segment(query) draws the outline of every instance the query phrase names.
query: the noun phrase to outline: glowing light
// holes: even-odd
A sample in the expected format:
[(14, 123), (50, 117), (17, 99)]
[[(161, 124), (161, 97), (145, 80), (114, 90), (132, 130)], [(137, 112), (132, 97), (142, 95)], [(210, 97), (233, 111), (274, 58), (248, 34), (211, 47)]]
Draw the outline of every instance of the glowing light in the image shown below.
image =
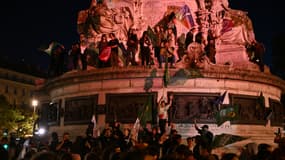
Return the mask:
[(40, 128), (39, 130), (34, 133), (37, 135), (42, 135), (46, 133), (46, 130), (44, 128)]
[(34, 99), (32, 101), (32, 106), (34, 107), (38, 106), (38, 100)]

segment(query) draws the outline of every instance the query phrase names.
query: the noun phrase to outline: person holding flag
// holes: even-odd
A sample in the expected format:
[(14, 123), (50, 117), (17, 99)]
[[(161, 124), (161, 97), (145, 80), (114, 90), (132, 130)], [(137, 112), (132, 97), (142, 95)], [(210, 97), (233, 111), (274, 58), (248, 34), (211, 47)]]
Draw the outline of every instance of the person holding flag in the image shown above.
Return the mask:
[(209, 126), (207, 125), (203, 125), (201, 128), (201, 130), (197, 125), (196, 119), (195, 118), (194, 123), (195, 129), (197, 130), (201, 137), (202, 142), (207, 146), (211, 146), (212, 143), (214, 139), (214, 137), (213, 133), (209, 131)]
[(158, 114), (159, 122), (160, 134), (163, 135), (165, 133), (166, 129), (166, 125), (168, 118), (168, 111), (172, 104), (173, 99), (173, 95), (170, 95), (169, 99), (169, 103), (166, 103), (166, 101), (164, 97), (162, 96), (159, 101), (158, 104)]
[(145, 104), (142, 110), (138, 112), (138, 116), (134, 124), (132, 129), (130, 130), (130, 134), (128, 140), (128, 142), (133, 141), (131, 142), (135, 144), (139, 141), (139, 132), (143, 130), (141, 129), (146, 129), (147, 123), (153, 121), (152, 114), (153, 99), (151, 94), (149, 94)]
[(98, 44), (97, 46), (99, 50), (99, 68), (110, 67), (111, 65), (110, 57), (111, 55), (111, 48), (112, 47), (108, 46), (108, 41), (106, 33), (105, 35), (104, 33), (101, 37), (101, 39)]
[(118, 61), (119, 55), (119, 41), (116, 37), (114, 33), (110, 33), (109, 35), (110, 39), (108, 43), (108, 46), (112, 47), (111, 48), (111, 58), (110, 56), (111, 66), (114, 67), (118, 67), (119, 65)]
[(54, 41), (50, 43), (48, 48), (45, 49), (39, 48), (39, 50), (44, 52), (48, 54), (50, 57), (50, 62), (48, 70), (48, 77), (55, 77), (60, 75), (64, 73), (64, 59), (66, 52), (65, 47), (61, 44), (57, 42)]
[(93, 147), (97, 145), (96, 138), (98, 138), (99, 137), (97, 127), (95, 115), (93, 115), (90, 123), (89, 123), (85, 133), (86, 135), (86, 136), (83, 140), (82, 152), (85, 153), (84, 155), (92, 150)]

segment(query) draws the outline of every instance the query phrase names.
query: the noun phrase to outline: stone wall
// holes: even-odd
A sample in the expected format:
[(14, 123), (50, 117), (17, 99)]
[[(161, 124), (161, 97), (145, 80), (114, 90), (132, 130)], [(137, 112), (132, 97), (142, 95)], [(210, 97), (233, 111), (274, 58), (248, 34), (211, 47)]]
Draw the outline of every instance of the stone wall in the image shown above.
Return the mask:
[[(227, 91), (223, 104), (228, 104), (232, 102), (231, 96), (236, 96), (251, 97), (254, 104), (256, 99), (262, 91), (265, 100), (265, 106), (269, 108), (272, 100), (279, 103), (281, 94), (284, 90), (285, 84), (281, 79), (272, 75), (258, 72), (234, 69), (228, 70), (201, 70), (201, 77), (191, 78), (181, 78), (172, 84), (170, 83), (167, 88), (164, 88), (162, 79), (164, 70), (160, 69), (156, 70), (155, 76), (150, 76), (154, 69), (130, 68), (121, 69), (110, 69), (94, 70), (82, 72), (74, 72), (68, 73), (56, 79), (50, 80), (43, 89), (50, 95), (50, 101), (60, 103), (58, 111), (60, 116), (57, 123), (51, 123), (50, 131), (57, 130), (61, 132), (67, 131), (74, 132), (73, 136), (80, 132), (80, 131), (72, 129), (79, 127), (81, 132), (87, 128), (85, 124), (89, 122), (88, 117), (84, 122), (72, 123), (66, 123), (64, 120), (64, 110), (67, 101), (83, 98), (93, 97), (94, 104), (93, 111), (96, 115), (99, 128), (104, 128), (110, 117), (111, 112), (107, 110), (110, 105), (108, 101), (111, 95), (121, 97), (122, 105), (129, 100), (123, 98), (128, 95), (133, 96), (139, 96), (146, 95), (145, 89), (146, 79), (151, 79), (152, 83), (149, 91), (153, 94), (154, 101), (153, 102), (154, 107), (156, 106), (155, 102), (163, 95), (166, 96), (173, 93), (177, 100), (182, 96), (189, 96), (188, 101), (195, 95), (198, 99), (209, 96), (216, 97)], [(255, 122), (248, 124), (243, 121), (237, 122), (230, 124), (226, 123), (218, 127), (213, 120), (206, 120), (202, 118), (198, 122), (202, 124), (208, 123), (214, 134), (229, 133), (251, 137), (253, 141), (271, 141), (276, 130), (281, 126), (280, 123), (270, 124), (266, 125), (264, 120), (260, 120), (256, 119)], [(173, 122), (176, 123), (176, 127), (179, 131), (185, 137), (197, 134), (193, 128), (191, 119), (182, 122), (174, 117)], [(173, 68), (169, 74), (174, 75), (178, 70)], [(184, 112), (180, 108), (177, 114), (179, 114), (179, 111)], [(182, 97), (181, 101), (186, 101)], [(181, 122), (183, 123), (177, 123), (174, 121)], [(178, 106), (181, 106), (180, 101)]]

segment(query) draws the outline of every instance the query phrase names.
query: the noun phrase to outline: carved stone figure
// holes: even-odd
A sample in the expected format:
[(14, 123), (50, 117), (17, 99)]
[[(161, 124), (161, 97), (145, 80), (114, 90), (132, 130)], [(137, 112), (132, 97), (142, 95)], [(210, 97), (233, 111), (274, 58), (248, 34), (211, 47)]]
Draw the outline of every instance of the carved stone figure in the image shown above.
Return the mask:
[(188, 45), (186, 53), (182, 58), (182, 59), (180, 62), (176, 63), (176, 67), (179, 68), (206, 68), (210, 63), (210, 61), (208, 57), (204, 54), (204, 50), (201, 44), (196, 42), (192, 42), (192, 43)]
[(205, 2), (205, 0), (196, 0), (196, 1), (198, 5), (199, 9), (204, 10), (206, 9)]
[(78, 30), (79, 34), (83, 34), (90, 37), (95, 37), (95, 39), (99, 39), (97, 38), (102, 34), (115, 33), (120, 40), (126, 40), (127, 38), (127, 33), (129, 29), (133, 26), (134, 22), (133, 16), (130, 9), (127, 7), (114, 8), (110, 9), (105, 3), (93, 3), (89, 9), (87, 10), (81, 11), (79, 12), (77, 24), (78, 24)]
[(228, 0), (211, 0), (213, 1), (209, 4), (213, 4), (209, 7), (210, 13), (210, 26), (211, 30), (213, 30), (217, 39), (218, 44), (235, 44), (242, 45), (249, 44), (255, 41), (255, 35), (254, 35), (252, 23), (246, 12), (240, 10), (236, 10), (229, 8), (228, 4), (229, 6)]
[[(251, 20), (247, 15), (247, 13), (240, 10), (236, 10), (229, 8), (229, 4), (228, 0), (194, 0), (196, 1), (187, 2), (187, 6), (189, 6), (189, 13), (181, 16), (184, 17), (191, 15), (188, 19), (184, 18), (182, 23), (175, 23), (178, 35), (188, 32), (183, 25), (188, 21), (192, 20), (191, 27), (193, 28), (197, 28), (201, 34), (201, 42), (202, 46), (200, 49), (203, 53), (205, 48), (208, 44), (209, 31), (211, 31), (214, 43), (211, 47), (214, 49), (216, 54), (212, 54), (211, 59), (212, 63), (219, 64), (224, 64), (227, 62), (234, 64), (242, 62), (249, 62), (244, 49), (246, 45), (256, 42)], [(165, 19), (168, 12), (179, 13), (183, 6), (179, 5), (186, 2), (183, 0), (178, 0), (174, 2), (170, 1), (135, 0), (128, 0), (112, 2), (104, 0), (100, 1), (92, 0), (90, 8), (79, 12), (78, 19), (78, 31), (80, 35), (84, 35), (87, 40), (87, 46), (95, 41), (99, 41), (101, 34), (115, 33), (117, 38), (124, 43), (127, 39), (127, 33), (130, 28), (136, 28), (138, 31), (138, 36), (149, 27), (153, 27), (161, 22), (160, 19)], [(188, 55), (182, 57), (182, 62), (175, 67), (180, 68), (186, 68), (195, 66), (201, 68), (205, 67), (208, 58), (195, 54), (194, 51), (190, 51)], [(227, 54), (226, 58), (223, 54)], [(162, 24), (161, 25), (166, 26), (166, 24)]]
[[(225, 16), (223, 20), (223, 27), (221, 30), (221, 34), (219, 38), (219, 39), (221, 43), (232, 44), (241, 44), (243, 45), (250, 44), (253, 42), (255, 42), (255, 38), (253, 30), (252, 23), (248, 16), (247, 17), (246, 12), (241, 11), (237, 10), (232, 10), (230, 9), (225, 12)], [(225, 27), (231, 27), (227, 30), (225, 30)]]

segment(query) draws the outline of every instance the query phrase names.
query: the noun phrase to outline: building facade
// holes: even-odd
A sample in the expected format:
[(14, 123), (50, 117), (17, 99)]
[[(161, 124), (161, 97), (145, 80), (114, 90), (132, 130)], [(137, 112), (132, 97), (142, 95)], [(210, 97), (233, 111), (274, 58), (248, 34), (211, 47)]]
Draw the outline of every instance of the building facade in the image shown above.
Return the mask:
[(0, 94), (4, 95), (9, 103), (10, 104), (16, 107), (26, 106), (30, 106), (31, 104), (31, 99), (33, 98), (37, 83), (39, 83), (43, 82), (43, 78), (38, 77), (23, 73), (4, 68), (0, 68)]

